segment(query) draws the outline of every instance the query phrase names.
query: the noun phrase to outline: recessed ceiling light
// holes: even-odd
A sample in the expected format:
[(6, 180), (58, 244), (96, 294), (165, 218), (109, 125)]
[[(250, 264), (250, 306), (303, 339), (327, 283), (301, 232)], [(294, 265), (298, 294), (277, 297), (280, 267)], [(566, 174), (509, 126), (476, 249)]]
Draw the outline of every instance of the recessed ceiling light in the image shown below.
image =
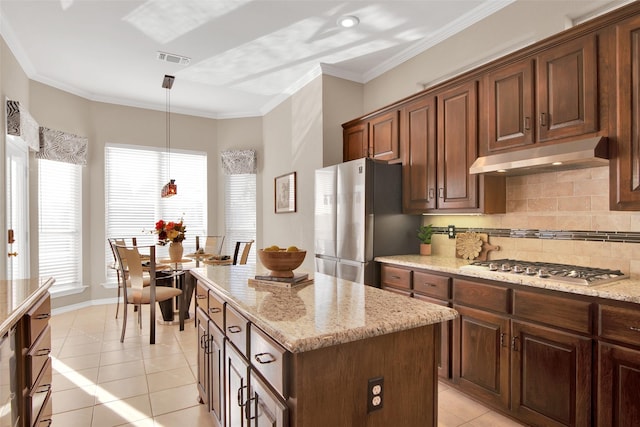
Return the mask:
[(504, 169), (498, 169), (497, 172), (500, 173), (506, 173), (506, 170)]
[(552, 165), (554, 166), (558, 166), (563, 164), (562, 162), (558, 161), (557, 162), (553, 162)]
[(359, 18), (355, 16), (343, 16), (338, 19), (338, 25), (339, 25), (344, 28), (351, 28), (357, 26), (359, 23)]

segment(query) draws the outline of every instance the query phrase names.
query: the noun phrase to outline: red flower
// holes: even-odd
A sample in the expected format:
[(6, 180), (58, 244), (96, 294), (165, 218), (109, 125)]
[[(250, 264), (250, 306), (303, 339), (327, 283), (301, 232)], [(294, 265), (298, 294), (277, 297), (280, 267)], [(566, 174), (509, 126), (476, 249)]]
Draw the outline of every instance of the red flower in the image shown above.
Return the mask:
[(158, 220), (155, 225), (155, 229), (158, 231), (163, 230), (165, 226), (165, 224), (163, 220)]

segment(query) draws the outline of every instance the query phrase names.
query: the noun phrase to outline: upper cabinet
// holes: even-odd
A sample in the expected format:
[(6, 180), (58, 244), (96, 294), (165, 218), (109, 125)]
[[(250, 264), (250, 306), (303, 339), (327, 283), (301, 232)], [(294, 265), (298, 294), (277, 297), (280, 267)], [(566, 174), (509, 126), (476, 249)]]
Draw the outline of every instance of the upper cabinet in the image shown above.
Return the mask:
[(543, 51), (536, 56), (527, 58), (504, 66), (486, 73), (486, 108), (484, 116), (487, 121), (487, 139), (480, 147), (480, 155), (486, 155), (493, 152), (583, 135), (597, 131), (598, 91), (596, 37), (594, 33)]
[(617, 57), (616, 71), (617, 111), (616, 147), (616, 151), (611, 162), (610, 177), (611, 182), (610, 199), (611, 209), (626, 210), (640, 210), (640, 41), (640, 16), (636, 16), (622, 22), (616, 27), (615, 38)]
[(370, 157), (379, 160), (387, 161), (391, 163), (400, 161), (399, 132), (399, 111), (395, 108), (366, 118), (352, 121), (343, 125), (344, 145), (343, 160), (347, 161), (365, 157)]

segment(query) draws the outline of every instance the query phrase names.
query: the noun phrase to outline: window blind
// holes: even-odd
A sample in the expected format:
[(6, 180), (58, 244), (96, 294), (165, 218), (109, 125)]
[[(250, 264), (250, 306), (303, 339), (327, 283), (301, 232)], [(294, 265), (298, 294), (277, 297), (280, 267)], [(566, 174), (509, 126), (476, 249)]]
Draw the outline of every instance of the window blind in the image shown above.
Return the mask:
[(82, 285), (82, 205), (81, 166), (68, 163), (42, 159), (38, 161), (39, 205), (39, 272), (41, 276), (50, 276), (55, 278), (54, 287), (78, 287)]
[[(236, 174), (234, 175), (225, 175), (225, 248), (223, 252), (232, 255), (237, 241), (256, 240), (256, 174)], [(256, 257), (255, 243), (249, 254), (248, 263), (255, 263)]]
[[(166, 152), (159, 149), (126, 145), (108, 144), (105, 148), (105, 196), (106, 238), (124, 238), (137, 237), (138, 245), (149, 245), (157, 242), (157, 235), (153, 233), (155, 224), (160, 219), (167, 221), (178, 221), (182, 218), (186, 227), (186, 238), (183, 243), (186, 253), (195, 251), (195, 235), (206, 235), (207, 201), (207, 157), (205, 153), (189, 151), (171, 152), (169, 160)], [(161, 187), (174, 178), (178, 187), (178, 195), (168, 198), (160, 198)], [(105, 266), (113, 262), (113, 255), (105, 239)], [(168, 251), (166, 247), (158, 247), (157, 257), (168, 257)], [(115, 278), (115, 273), (109, 268), (106, 275), (110, 278)]]

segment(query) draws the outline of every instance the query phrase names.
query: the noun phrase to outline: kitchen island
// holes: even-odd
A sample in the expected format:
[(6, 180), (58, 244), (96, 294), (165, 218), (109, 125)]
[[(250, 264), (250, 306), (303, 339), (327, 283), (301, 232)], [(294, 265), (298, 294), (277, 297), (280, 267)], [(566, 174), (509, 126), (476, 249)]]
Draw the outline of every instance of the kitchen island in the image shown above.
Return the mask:
[(215, 424), (231, 425), (241, 417), (249, 419), (261, 418), (270, 425), (293, 426), (429, 426), (437, 424), (437, 357), (440, 348), (439, 323), (456, 318), (456, 312), (449, 308), (411, 299), (375, 288), (316, 273), (312, 283), (289, 288), (283, 285), (250, 284), (250, 279), (265, 271), (255, 264), (224, 267), (209, 266), (191, 270), (198, 281), (196, 293), (197, 314), (200, 342), (198, 381), (202, 400), (208, 406)]

